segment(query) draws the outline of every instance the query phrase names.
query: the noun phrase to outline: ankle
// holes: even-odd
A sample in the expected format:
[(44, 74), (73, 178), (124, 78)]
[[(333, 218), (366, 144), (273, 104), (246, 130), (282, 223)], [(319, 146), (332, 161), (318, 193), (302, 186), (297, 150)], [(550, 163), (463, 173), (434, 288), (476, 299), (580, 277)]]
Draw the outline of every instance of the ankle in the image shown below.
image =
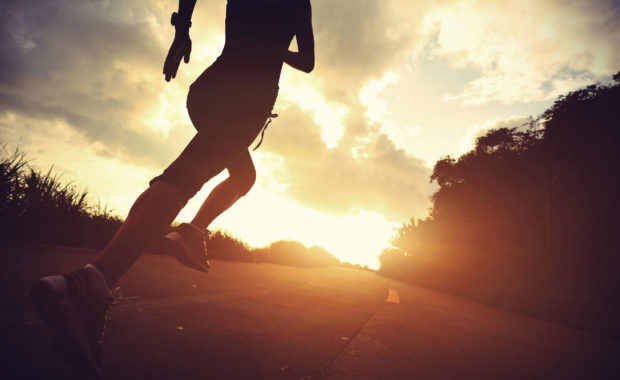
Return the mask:
[(105, 302), (110, 295), (111, 291), (105, 278), (101, 271), (95, 266), (91, 264), (87, 264), (84, 268), (89, 275), (87, 280), (88, 282), (88, 289), (91, 295), (95, 300)]
[(190, 223), (186, 223), (184, 224), (188, 224), (197, 229), (201, 229), (199, 230), (204, 231), (207, 229), (209, 223), (206, 223), (198, 218), (199, 217), (195, 217)]

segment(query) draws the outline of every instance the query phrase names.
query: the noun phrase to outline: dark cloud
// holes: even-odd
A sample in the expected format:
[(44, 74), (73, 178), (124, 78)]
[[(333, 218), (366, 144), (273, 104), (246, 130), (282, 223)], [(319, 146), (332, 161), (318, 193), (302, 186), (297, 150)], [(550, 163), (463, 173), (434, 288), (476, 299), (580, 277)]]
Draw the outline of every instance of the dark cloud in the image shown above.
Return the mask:
[(0, 114), (10, 112), (44, 120), (60, 119), (94, 142), (102, 142), (108, 152), (139, 161), (161, 161), (161, 150), (166, 148), (162, 138), (148, 129), (136, 126), (133, 119), (134, 115), (154, 103), (161, 88), (145, 79), (136, 79), (135, 74), (141, 72), (159, 73), (164, 50), (155, 37), (153, 29), (153, 12), (147, 3), (127, 5), (119, 1), (60, 1), (35, 0), (2, 2), (0, 15), (0, 53), (3, 57), (0, 69)]

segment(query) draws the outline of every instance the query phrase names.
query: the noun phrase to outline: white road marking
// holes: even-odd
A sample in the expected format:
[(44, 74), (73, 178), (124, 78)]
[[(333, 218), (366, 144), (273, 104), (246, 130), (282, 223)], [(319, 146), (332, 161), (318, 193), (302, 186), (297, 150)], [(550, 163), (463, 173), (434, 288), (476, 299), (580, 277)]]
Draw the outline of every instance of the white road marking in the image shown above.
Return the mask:
[(393, 289), (389, 289), (389, 291), (388, 295), (385, 302), (398, 304), (400, 303), (399, 295), (397, 291)]

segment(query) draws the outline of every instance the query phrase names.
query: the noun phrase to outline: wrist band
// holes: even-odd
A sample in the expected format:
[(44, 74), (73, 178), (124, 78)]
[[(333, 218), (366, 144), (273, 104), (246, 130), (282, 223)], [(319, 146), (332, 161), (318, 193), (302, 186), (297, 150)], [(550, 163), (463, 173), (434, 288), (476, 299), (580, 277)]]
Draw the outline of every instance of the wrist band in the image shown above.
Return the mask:
[(189, 28), (193, 25), (192, 24), (190, 20), (185, 20), (181, 19), (181, 18), (177, 12), (173, 12), (171, 16), (171, 25), (175, 26), (176, 27), (185, 27)]

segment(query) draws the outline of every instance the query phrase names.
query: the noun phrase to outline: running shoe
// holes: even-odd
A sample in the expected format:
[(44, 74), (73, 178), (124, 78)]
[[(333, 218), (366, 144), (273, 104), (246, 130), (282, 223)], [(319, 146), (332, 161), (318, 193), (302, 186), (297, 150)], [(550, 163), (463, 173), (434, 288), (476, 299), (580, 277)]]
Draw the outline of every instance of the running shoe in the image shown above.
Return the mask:
[(193, 269), (204, 272), (208, 272), (210, 268), (210, 264), (207, 259), (206, 236), (205, 231), (189, 223), (183, 223), (178, 226), (173, 228), (172, 232), (167, 234), (164, 239), (165, 249), (174, 255), (179, 262)]
[(74, 272), (61, 276), (48, 276), (35, 281), (32, 287), (31, 298), (39, 314), (47, 326), (55, 329), (55, 337), (52, 345), (55, 352), (62, 358), (88, 373), (97, 374), (101, 372), (103, 357), (103, 336), (108, 307), (114, 300), (114, 296), (108, 287), (102, 274), (91, 264)]

